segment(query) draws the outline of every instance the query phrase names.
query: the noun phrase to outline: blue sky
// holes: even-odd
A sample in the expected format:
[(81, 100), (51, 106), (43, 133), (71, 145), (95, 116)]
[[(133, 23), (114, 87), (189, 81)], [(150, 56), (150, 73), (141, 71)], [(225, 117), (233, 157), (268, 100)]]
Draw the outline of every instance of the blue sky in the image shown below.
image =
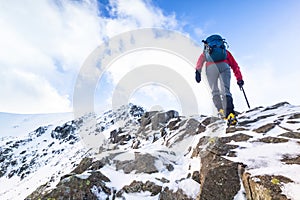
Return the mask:
[[(0, 101), (0, 112), (29, 113), (61, 112), (72, 111), (73, 94), (77, 76), (84, 62), (94, 49), (109, 39), (122, 33), (140, 28), (159, 27), (177, 31), (189, 36), (193, 40), (201, 45), (201, 40), (206, 38), (209, 34), (220, 33), (229, 43), (229, 48), (240, 65), (245, 81), (245, 89), (252, 107), (272, 105), (281, 101), (286, 101), (299, 106), (300, 95), (296, 92), (300, 83), (300, 72), (298, 60), (300, 49), (299, 1), (295, 0), (233, 1), (200, 1), (193, 0), (181, 1), (159, 0), (119, 0), (51, 1), (40, 1), (35, 4), (28, 3), (29, 0), (19, 1), (13, 0), (0, 3), (0, 46), (0, 65), (1, 71), (0, 90), (2, 94)], [(139, 87), (132, 96), (132, 100), (149, 108), (161, 103), (166, 109), (175, 108), (180, 104), (173, 95), (163, 87), (154, 86)], [(98, 88), (95, 92), (95, 101), (100, 109), (108, 108), (110, 103), (112, 90), (126, 72), (118, 66), (114, 66), (98, 81)], [(236, 85), (234, 76), (232, 82), (232, 91), (237, 110), (242, 111), (247, 109), (244, 99)], [(205, 90), (203, 84), (190, 83), (200, 95)], [(185, 78), (193, 80), (193, 73), (188, 72)], [(204, 101), (202, 97), (200, 104), (210, 104), (209, 99)], [(132, 65), (133, 61), (127, 58), (126, 65)], [(203, 113), (208, 111), (203, 108)]]

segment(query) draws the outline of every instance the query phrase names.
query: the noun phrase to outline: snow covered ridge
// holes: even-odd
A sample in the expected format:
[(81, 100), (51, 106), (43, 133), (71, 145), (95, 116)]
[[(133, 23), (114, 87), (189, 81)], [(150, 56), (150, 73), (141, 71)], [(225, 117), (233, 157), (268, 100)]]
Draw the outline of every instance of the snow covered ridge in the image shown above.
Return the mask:
[[(300, 195), (300, 181), (298, 177), (300, 152), (300, 107), (291, 105), (285, 102), (269, 107), (259, 107), (239, 115), (239, 126), (228, 128), (223, 120), (209, 116), (197, 116), (191, 117), (179, 116), (176, 111), (160, 112), (147, 112), (142, 108), (131, 104), (116, 110), (106, 112), (96, 117), (97, 123), (95, 129), (90, 129), (83, 125), (92, 115), (58, 124), (52, 124), (40, 126), (26, 136), (18, 137), (5, 137), (0, 140), (0, 199), (133, 199), (247, 199), (297, 199)], [(80, 131), (86, 131), (91, 134), (103, 137), (106, 141), (99, 146), (99, 151), (95, 153), (89, 152), (89, 146), (82, 142)]]

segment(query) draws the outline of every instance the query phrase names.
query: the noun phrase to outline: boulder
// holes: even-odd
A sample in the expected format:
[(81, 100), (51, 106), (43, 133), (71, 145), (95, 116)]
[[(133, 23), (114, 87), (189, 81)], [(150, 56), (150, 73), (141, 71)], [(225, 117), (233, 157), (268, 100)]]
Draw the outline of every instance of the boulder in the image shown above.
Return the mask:
[(182, 189), (178, 189), (177, 191), (170, 190), (167, 186), (163, 191), (162, 190), (159, 196), (159, 200), (176, 200), (174, 199), (179, 200), (193, 200), (193, 198), (188, 197), (184, 192)]
[(162, 186), (156, 185), (155, 183), (148, 181), (147, 180), (144, 184), (142, 181), (135, 181), (135, 180), (130, 184), (125, 186), (117, 193), (117, 197), (121, 197), (124, 192), (128, 193), (132, 193), (145, 192), (147, 191), (151, 193), (151, 196), (154, 196), (160, 193), (162, 189)]
[(80, 178), (79, 176), (75, 175), (70, 176), (63, 179), (59, 182), (55, 189), (48, 191), (43, 190), (47, 187), (40, 188), (26, 198), (25, 200), (53, 199), (79, 199), (98, 200), (97, 195), (102, 194), (100, 195), (109, 197), (112, 192), (106, 185), (107, 182), (110, 182), (110, 180), (100, 172), (96, 171), (97, 172), (91, 172), (88, 178)]
[(270, 123), (266, 124), (260, 127), (253, 130), (254, 132), (261, 133), (266, 133), (275, 127), (277, 125), (274, 123)]
[(238, 172), (239, 164), (228, 160), (214, 153), (210, 152), (204, 155), (201, 159), (202, 164), (200, 172), (200, 180), (201, 184), (200, 191), (199, 200), (208, 200), (212, 199), (217, 200), (232, 200), (237, 193), (240, 189), (240, 180)]
[(288, 199), (285, 195), (281, 194), (282, 191), (280, 187), (281, 183), (285, 183), (292, 182), (291, 180), (285, 177), (281, 176), (269, 176), (271, 175), (256, 176), (252, 177), (250, 173), (243, 173), (242, 178), (242, 179), (244, 186), (246, 192), (247, 200), (255, 200), (259, 199), (268, 200), (286, 200)]
[(155, 166), (155, 162), (156, 158), (153, 156), (149, 154), (145, 154), (135, 153), (135, 159), (133, 160), (120, 161), (116, 160), (115, 162), (116, 166), (116, 170), (122, 170), (127, 174), (133, 172), (131, 171), (135, 171), (135, 173), (146, 173), (150, 174), (158, 172), (157, 168)]
[(167, 122), (171, 119), (177, 117), (179, 116), (177, 115), (179, 115), (177, 111), (172, 110), (165, 112), (161, 112), (157, 113), (152, 117), (151, 122), (152, 130), (158, 130), (163, 127), (164, 127)]

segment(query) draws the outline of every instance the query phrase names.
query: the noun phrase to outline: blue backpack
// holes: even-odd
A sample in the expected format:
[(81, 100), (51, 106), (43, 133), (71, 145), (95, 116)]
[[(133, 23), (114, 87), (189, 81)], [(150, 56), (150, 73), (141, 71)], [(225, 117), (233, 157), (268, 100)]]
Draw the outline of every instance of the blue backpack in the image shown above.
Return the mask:
[(202, 41), (204, 44), (204, 52), (206, 60), (206, 61), (213, 62), (217, 62), (221, 61), (226, 60), (227, 57), (226, 48), (227, 44), (223, 38), (219, 35), (210, 35), (206, 40), (202, 40)]

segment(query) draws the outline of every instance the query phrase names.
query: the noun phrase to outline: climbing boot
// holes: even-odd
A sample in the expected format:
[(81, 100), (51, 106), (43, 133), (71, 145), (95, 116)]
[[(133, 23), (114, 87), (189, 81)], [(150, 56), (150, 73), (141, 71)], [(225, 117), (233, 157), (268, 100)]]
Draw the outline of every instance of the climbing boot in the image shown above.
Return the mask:
[(227, 121), (227, 125), (230, 126), (235, 126), (237, 123), (238, 122), (236, 117), (234, 113), (230, 113), (227, 117), (226, 119)]

